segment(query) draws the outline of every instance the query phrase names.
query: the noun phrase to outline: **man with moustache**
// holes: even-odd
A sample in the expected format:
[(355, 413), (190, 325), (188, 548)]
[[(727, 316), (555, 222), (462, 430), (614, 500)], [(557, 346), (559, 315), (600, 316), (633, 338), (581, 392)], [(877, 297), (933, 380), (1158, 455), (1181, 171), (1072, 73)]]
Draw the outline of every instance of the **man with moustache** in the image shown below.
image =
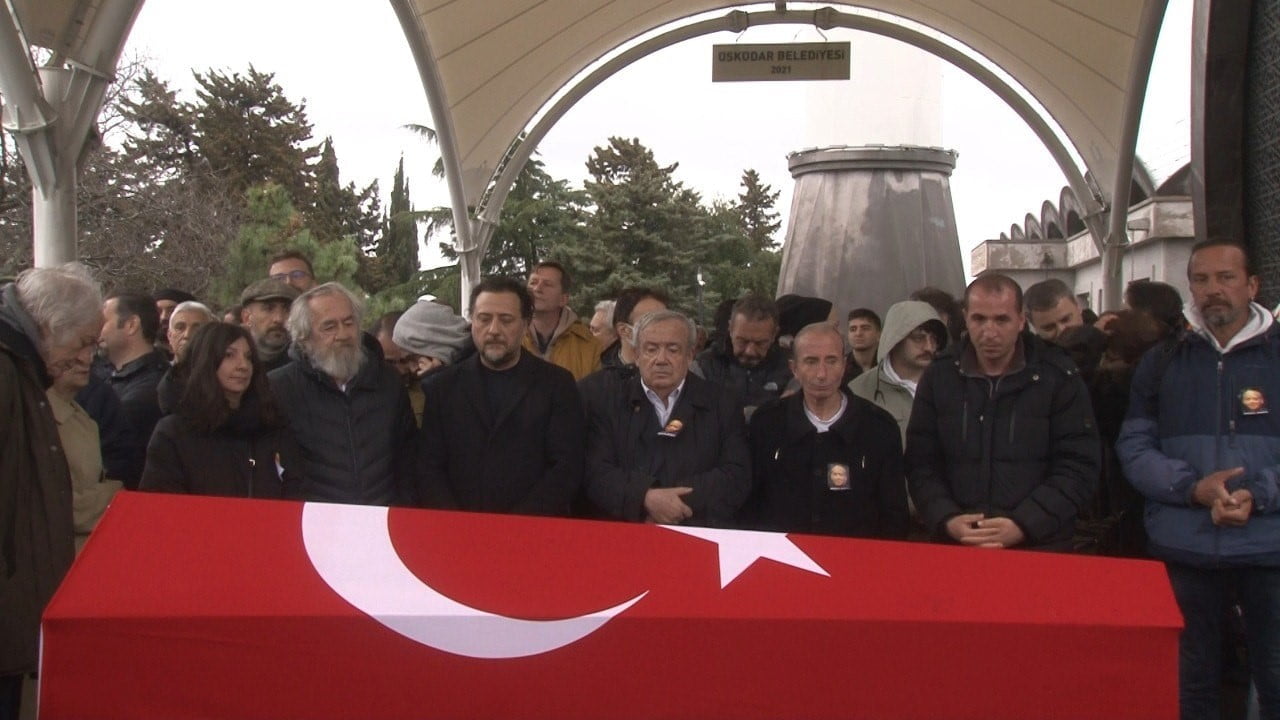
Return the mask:
[(287, 327), (291, 305), (299, 295), (299, 290), (289, 284), (269, 278), (250, 284), (241, 294), (240, 322), (248, 329), (256, 347), (258, 355), (269, 371), (277, 369), (290, 362), (290, 337)]
[(801, 387), (799, 393), (761, 407), (752, 417), (749, 432), (754, 482), (753, 498), (744, 521), (763, 530), (898, 539), (906, 537), (908, 522), (907, 494), (903, 478), (901, 440), (893, 420), (886, 412), (842, 386), (847, 358), (841, 332), (828, 322), (806, 325), (794, 337), (790, 367)]
[(881, 360), (872, 367), (872, 372), (864, 372), (847, 384), (848, 388), (856, 395), (874, 403), (887, 411), (899, 425), (902, 444), (906, 439), (906, 431), (919, 380), (937, 352), (946, 347), (948, 336), (946, 327), (932, 306), (925, 302), (908, 300), (892, 305), (886, 314), (877, 352)]
[(303, 467), (294, 471), (302, 477), (303, 499), (357, 504), (384, 505), (412, 502), (412, 472), (416, 426), (406, 391), (397, 373), (384, 362), (378, 341), (361, 332), (364, 304), (340, 283), (332, 282), (317, 286), (297, 297), (289, 313), (288, 330), (294, 341), (290, 352), (293, 362), (269, 373), (271, 387), (299, 447)]
[(728, 390), (689, 373), (697, 331), (693, 323), (680, 313), (663, 310), (641, 316), (634, 329), (638, 373), (626, 380), (615, 394), (594, 401), (587, 439), (587, 495), (604, 516), (621, 520), (729, 527), (750, 490), (750, 465), (741, 408)]
[(927, 530), (938, 540), (974, 547), (1069, 550), (1077, 516), (1095, 492), (1101, 465), (1099, 440), (1087, 389), (1071, 359), (1059, 348), (1026, 331), (1021, 288), (1006, 275), (990, 274), (977, 277), (966, 290), (964, 308), (967, 335), (929, 365), (919, 382), (907, 429), (906, 462), (910, 495)]
[(1211, 238), (1193, 246), (1187, 269), (1191, 302), (1184, 306), (1189, 332), (1146, 353), (1133, 375), (1129, 408), (1115, 447), (1126, 477), (1145, 498), (1145, 521), (1151, 554), (1164, 563), (1185, 624), (1179, 639), (1179, 685), (1182, 718), (1219, 717), (1226, 620), (1235, 604), (1242, 614), (1249, 669), (1264, 719), (1280, 717), (1280, 511), (1280, 421), (1266, 397), (1280, 391), (1280, 327), (1265, 308), (1254, 300), (1261, 284), (1244, 246), (1228, 238)]
[(428, 375), (423, 382), (425, 402), (419, 446), (419, 500), (425, 507), (520, 514), (566, 516), (583, 477), (583, 409), (571, 373), (521, 348), (534, 316), (534, 301), (525, 285), (509, 278), (489, 277), (476, 284), (470, 295), (472, 337), (477, 350), (473, 356)]

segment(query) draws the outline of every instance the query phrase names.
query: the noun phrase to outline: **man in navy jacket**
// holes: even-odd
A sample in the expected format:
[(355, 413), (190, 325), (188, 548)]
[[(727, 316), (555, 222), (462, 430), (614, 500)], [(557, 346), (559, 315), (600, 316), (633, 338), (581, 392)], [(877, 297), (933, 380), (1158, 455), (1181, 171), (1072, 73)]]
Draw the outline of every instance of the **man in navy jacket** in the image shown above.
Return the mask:
[(1133, 379), (1130, 407), (1117, 443), (1117, 453), (1129, 481), (1146, 497), (1146, 523), (1152, 555), (1164, 560), (1186, 625), (1180, 639), (1180, 700), (1182, 717), (1217, 717), (1220, 695), (1222, 624), (1228, 604), (1237, 597), (1244, 614), (1249, 663), (1265, 718), (1280, 714), (1280, 513), (1280, 410), (1269, 407), (1270, 400), (1280, 397), (1280, 331), (1269, 312), (1252, 301), (1259, 287), (1244, 248), (1233, 241), (1213, 239), (1195, 245), (1187, 268), (1192, 299), (1185, 311), (1193, 330), (1181, 341), (1155, 347), (1141, 361)]

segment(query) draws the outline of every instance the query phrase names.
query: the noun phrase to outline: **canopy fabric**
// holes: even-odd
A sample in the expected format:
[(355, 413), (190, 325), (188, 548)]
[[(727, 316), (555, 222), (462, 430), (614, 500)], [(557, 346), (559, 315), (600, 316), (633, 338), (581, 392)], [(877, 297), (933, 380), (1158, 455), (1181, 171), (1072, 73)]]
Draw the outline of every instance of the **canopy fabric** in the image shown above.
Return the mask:
[[(451, 125), (466, 206), (475, 207), (513, 141), (549, 100), (584, 70), (620, 46), (648, 32), (705, 12), (761, 8), (722, 0), (512, 0), (496, 3), (481, 0), (392, 0), (410, 10), (404, 31), (429, 54), (438, 83), (439, 106), (447, 109), (448, 117), (434, 120)], [(1131, 85), (1130, 72), (1144, 4), (1134, 0), (861, 0), (830, 5), (841, 10), (860, 8), (885, 12), (924, 25), (965, 45), (998, 66), (1023, 86), (1061, 127), (1105, 197), (1110, 195), (1123, 136), (1125, 100)]]

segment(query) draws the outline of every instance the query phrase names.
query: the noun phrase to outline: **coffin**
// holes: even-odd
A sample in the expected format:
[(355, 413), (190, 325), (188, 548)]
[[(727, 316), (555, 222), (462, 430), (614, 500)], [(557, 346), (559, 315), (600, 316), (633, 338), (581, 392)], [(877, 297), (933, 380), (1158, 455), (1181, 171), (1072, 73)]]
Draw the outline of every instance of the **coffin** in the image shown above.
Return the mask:
[(208, 498), (125, 492), (119, 494), (44, 614), (39, 698), (41, 718), (668, 718), (1049, 718), (1176, 717), (1179, 613), (1159, 563), (782, 534), (311, 503)]

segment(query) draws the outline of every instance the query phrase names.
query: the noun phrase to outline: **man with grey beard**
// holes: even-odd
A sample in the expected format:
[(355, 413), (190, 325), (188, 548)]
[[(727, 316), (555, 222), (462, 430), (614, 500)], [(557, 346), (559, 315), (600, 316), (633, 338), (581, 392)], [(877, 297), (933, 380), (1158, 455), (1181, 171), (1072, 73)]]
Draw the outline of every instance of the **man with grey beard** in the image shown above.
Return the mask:
[(361, 331), (364, 310), (362, 301), (340, 284), (331, 282), (309, 289), (292, 304), (287, 325), (294, 344), (289, 353), (294, 361), (268, 374), (273, 392), (300, 449), (303, 467), (295, 470), (302, 478), (303, 499), (359, 504), (386, 505), (411, 502), (412, 467), (416, 428), (408, 396), (396, 373), (385, 363), (378, 342)]

